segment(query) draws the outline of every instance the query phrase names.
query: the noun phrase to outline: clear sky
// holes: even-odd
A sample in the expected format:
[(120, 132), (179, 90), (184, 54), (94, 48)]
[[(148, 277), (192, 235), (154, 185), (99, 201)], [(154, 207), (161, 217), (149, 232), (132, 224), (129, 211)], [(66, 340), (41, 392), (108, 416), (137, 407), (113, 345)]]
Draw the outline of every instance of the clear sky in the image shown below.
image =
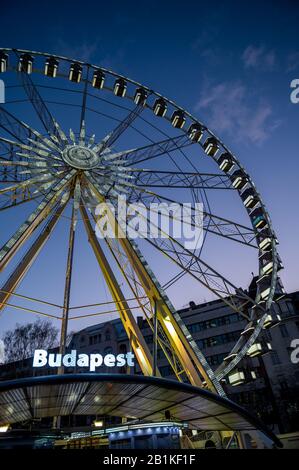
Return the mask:
[[(202, 1), (98, 2), (87, 0), (83, 2), (56, 0), (39, 2), (31, 1), (17, 1), (1, 5), (0, 45), (4, 47), (13, 47), (60, 54), (107, 67), (149, 86), (183, 106), (211, 128), (239, 158), (251, 175), (259, 190), (269, 211), (280, 242), (279, 250), (285, 266), (282, 278), (288, 291), (298, 290), (298, 248), (299, 232), (298, 209), (298, 142), (299, 106), (290, 102), (290, 81), (299, 77), (299, 45), (298, 41), (299, 3), (295, 1)], [(57, 274), (57, 261), (64, 258), (67, 232), (63, 219), (56, 238), (51, 239), (49, 245), (19, 289), (20, 293), (58, 302), (63, 296), (63, 269)], [(75, 262), (76, 269), (73, 286), (73, 305), (110, 300), (101, 279), (91, 281), (91, 294), (82, 294), (82, 284), (86, 278), (85, 273), (96, 268), (90, 252), (82, 250)], [(186, 291), (172, 290), (173, 300), (178, 308), (184, 306), (193, 298), (198, 303), (206, 298), (191, 281)], [(15, 310), (7, 308), (0, 316), (0, 327), (2, 332), (17, 322), (35, 318), (32, 314), (25, 319)], [(1, 241), (7, 240), (6, 219), (12, 231), (20, 222), (20, 216), (26, 214), (26, 208), (4, 218), (1, 214)], [(229, 267), (237, 279), (240, 268), (242, 283), (248, 283), (253, 269), (249, 262), (245, 270), (239, 265), (237, 255)], [(210, 259), (215, 258), (215, 263), (228, 265), (231, 261), (219, 252), (210, 253)], [(155, 255), (152, 262), (163, 271), (163, 264)], [(75, 329), (96, 322), (92, 320), (77, 323)], [(167, 280), (167, 267), (161, 275), (163, 280)], [(85, 236), (79, 233), (78, 240)]]

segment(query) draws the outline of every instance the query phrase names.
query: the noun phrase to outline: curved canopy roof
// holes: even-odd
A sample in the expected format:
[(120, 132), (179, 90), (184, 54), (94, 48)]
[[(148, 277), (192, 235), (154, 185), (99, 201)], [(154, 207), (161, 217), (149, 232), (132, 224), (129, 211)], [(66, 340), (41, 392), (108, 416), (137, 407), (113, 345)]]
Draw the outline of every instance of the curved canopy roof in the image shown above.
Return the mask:
[(256, 418), (240, 406), (207, 390), (170, 380), (139, 375), (87, 373), (34, 377), (0, 382), (0, 426), (37, 418), (71, 415), (102, 415), (119, 416), (150, 421), (160, 421), (165, 419), (165, 411), (169, 410), (171, 418), (177, 421), (188, 422), (191, 428), (204, 430), (233, 431), (260, 430), (277, 445), (281, 446), (280, 442), (273, 433), (269, 430)]

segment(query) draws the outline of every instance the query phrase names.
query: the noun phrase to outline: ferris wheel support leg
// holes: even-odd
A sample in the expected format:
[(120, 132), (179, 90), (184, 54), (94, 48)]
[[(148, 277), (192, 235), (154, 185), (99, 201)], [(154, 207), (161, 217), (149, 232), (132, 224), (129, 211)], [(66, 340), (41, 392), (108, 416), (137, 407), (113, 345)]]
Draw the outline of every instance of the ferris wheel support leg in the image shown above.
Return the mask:
[(41, 250), (49, 238), (57, 223), (64, 209), (66, 204), (65, 204), (58, 207), (51, 218), (38, 237), (27, 251), (20, 262), (0, 290), (0, 311), (4, 308), (7, 302), (21, 281), (32, 265)]
[[(68, 253), (66, 270), (65, 279), (64, 300), (63, 305), (63, 311), (61, 327), (60, 342), (59, 349), (59, 353), (63, 355), (65, 352), (67, 340), (67, 333), (69, 312), (70, 298), (71, 284), (72, 276), (73, 258), (75, 238), (75, 229), (74, 224), (75, 210), (73, 205), (70, 226), (68, 246)], [(64, 374), (64, 366), (58, 369), (58, 374)]]
[[(153, 360), (150, 352), (142, 334), (131, 311), (123, 293), (120, 288), (118, 283), (95, 234), (86, 210), (82, 202), (81, 201), (80, 209), (85, 228), (87, 232), (89, 242), (91, 245), (111, 294), (114, 300), (124, 327), (132, 345), (133, 350), (144, 375), (153, 375)], [(160, 375), (157, 370), (157, 375)]]
[[(210, 389), (215, 390), (215, 387), (210, 378), (202, 366), (198, 362), (197, 358), (190, 354), (190, 346), (185, 336), (174, 317), (172, 310), (168, 305), (161, 292), (136, 252), (130, 241), (123, 232), (114, 215), (107, 204), (107, 214), (113, 228), (115, 227), (119, 242), (124, 250), (129, 261), (145, 291), (153, 307), (156, 302), (157, 310), (157, 318), (181, 363), (188, 378), (191, 383), (196, 386), (202, 387), (202, 380), (197, 368), (201, 370), (201, 374), (206, 381)], [(88, 181), (97, 197), (100, 203), (106, 200), (97, 187), (88, 178)]]
[[(157, 376), (157, 349), (159, 345), (173, 370), (178, 381), (182, 382), (183, 380), (181, 372), (177, 367), (175, 357), (175, 353), (170, 343), (166, 344), (165, 342), (166, 336), (162, 339), (159, 333), (159, 329), (161, 333), (161, 327), (159, 328), (159, 324), (157, 318), (157, 307), (155, 303), (154, 308), (146, 309), (144, 304), (140, 301), (139, 296), (145, 299), (146, 295), (142, 286), (142, 293), (138, 292), (137, 285), (138, 283), (140, 288), (141, 286), (138, 281), (134, 271), (130, 270), (128, 274), (128, 267), (129, 263), (125, 261), (127, 258), (124, 252), (120, 253), (119, 248), (120, 250), (119, 244), (111, 246), (111, 240), (104, 239), (108, 248), (118, 267), (131, 291), (135, 297), (140, 308), (145, 317), (152, 332), (153, 336), (153, 376)], [(97, 223), (96, 215), (92, 213), (92, 218), (95, 224)], [(153, 316), (151, 320), (149, 310)], [(168, 345), (169, 349), (166, 349)]]

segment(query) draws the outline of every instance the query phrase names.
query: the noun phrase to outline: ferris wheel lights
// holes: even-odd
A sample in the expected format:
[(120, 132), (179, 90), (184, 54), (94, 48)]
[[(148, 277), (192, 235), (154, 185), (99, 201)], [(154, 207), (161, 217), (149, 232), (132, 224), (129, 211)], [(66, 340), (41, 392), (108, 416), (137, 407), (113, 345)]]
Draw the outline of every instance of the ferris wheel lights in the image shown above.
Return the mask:
[(263, 265), (262, 272), (265, 275), (270, 274), (273, 270), (273, 261), (269, 261), (264, 267)]
[(92, 86), (97, 89), (102, 89), (104, 85), (105, 79), (105, 75), (103, 71), (101, 70), (97, 70), (93, 73)]
[(228, 375), (229, 384), (233, 386), (237, 386), (245, 383), (245, 375), (243, 371), (235, 371)]
[(137, 88), (135, 92), (134, 99), (135, 104), (138, 105), (145, 105), (148, 94), (146, 90), (143, 88)]
[(266, 252), (261, 255), (260, 259), (262, 263), (262, 271), (263, 275), (270, 274), (273, 270), (273, 262), (272, 253), (270, 252)]
[(259, 289), (260, 299), (263, 300), (267, 300), (269, 296), (271, 288), (271, 280), (270, 276), (265, 274), (256, 281)]
[(246, 208), (253, 209), (259, 202), (259, 200), (255, 192), (252, 188), (248, 188), (241, 194), (241, 198)]
[(264, 238), (259, 238), (259, 248), (263, 251), (271, 251), (272, 241), (270, 237), (266, 237)]
[(163, 98), (159, 98), (155, 101), (153, 109), (155, 115), (160, 117), (164, 117), (166, 113), (167, 109), (167, 105), (166, 102)]
[(163, 320), (166, 327), (171, 335), (174, 339), (177, 337), (177, 334), (169, 316), (168, 314), (167, 316), (163, 317)]
[(257, 379), (257, 376), (255, 371), (253, 370), (250, 371), (251, 377), (254, 381), (255, 380)]
[(228, 362), (227, 363), (232, 361), (237, 355), (236, 353), (232, 353), (227, 356), (223, 358), (224, 362)]
[(247, 354), (250, 358), (256, 357), (262, 354), (263, 351), (262, 344), (258, 342), (256, 343), (255, 343), (248, 349)]
[(80, 83), (82, 75), (82, 66), (78, 63), (72, 63), (70, 67), (69, 76), (69, 80), (76, 83)]
[(196, 142), (198, 143), (201, 139), (203, 135), (203, 131), (202, 126), (196, 123), (192, 123), (194, 124), (191, 124), (188, 130), (188, 134), (191, 140), (191, 141)]
[(251, 220), (252, 218), (253, 225), (257, 228), (261, 229), (267, 226), (268, 225), (266, 220), (262, 209), (260, 208), (255, 208), (250, 215)]
[(58, 60), (54, 57), (52, 56), (46, 59), (45, 65), (44, 74), (49, 77), (55, 78), (57, 74), (58, 64), (59, 64)]
[(247, 328), (241, 333), (241, 336), (250, 336), (253, 332), (255, 328), (253, 327), (255, 326), (251, 326)]
[(22, 54), (20, 57), (18, 65), (18, 71), (20, 72), (24, 72), (28, 74), (32, 74), (33, 58), (30, 54), (25, 53), (27, 54)]
[[(264, 329), (268, 329), (273, 327), (277, 325), (281, 320), (281, 318), (279, 314), (274, 315), (269, 314), (266, 318), (263, 325)], [(272, 347), (271, 348), (272, 350)]]
[(3, 73), (7, 71), (8, 61), (8, 55), (2, 51), (0, 53), (0, 73)]
[(203, 147), (206, 154), (211, 156), (214, 157), (217, 153), (219, 149), (219, 145), (217, 140), (213, 137), (209, 137), (204, 144)]
[(127, 85), (125, 80), (121, 78), (120, 78), (116, 80), (114, 86), (114, 90), (113, 90), (115, 95), (121, 97), (125, 97), (127, 89)]
[(226, 153), (222, 153), (218, 159), (217, 163), (218, 163), (220, 169), (226, 173), (230, 172), (234, 166), (234, 162), (231, 156), (228, 152), (224, 152)]
[(172, 114), (171, 121), (173, 127), (181, 129), (184, 125), (186, 121), (183, 111), (177, 110)]

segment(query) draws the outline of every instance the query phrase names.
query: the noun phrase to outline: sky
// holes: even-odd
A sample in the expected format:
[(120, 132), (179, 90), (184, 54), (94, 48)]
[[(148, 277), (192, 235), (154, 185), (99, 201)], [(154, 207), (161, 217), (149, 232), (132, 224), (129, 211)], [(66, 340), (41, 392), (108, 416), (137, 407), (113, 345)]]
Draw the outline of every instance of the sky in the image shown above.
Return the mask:
[[(87, 0), (83, 2), (47, 0), (39, 4), (33, 1), (1, 4), (0, 46), (11, 47), (54, 53), (104, 66), (144, 84), (172, 99), (210, 127), (238, 157), (253, 179), (268, 209), (280, 243), (279, 251), (285, 267), (281, 276), (287, 291), (298, 290), (298, 248), (299, 232), (298, 209), (298, 138), (299, 104), (293, 104), (290, 99), (290, 82), (299, 76), (299, 50), (298, 37), (299, 3), (295, 1), (192, 1), (113, 2), (112, 4)], [(58, 273), (58, 261), (65, 261), (67, 238), (67, 216), (57, 226), (57, 235), (52, 237), (47, 246), (18, 290), (22, 294), (57, 302), (63, 298), (64, 265)], [(96, 273), (96, 264), (89, 249), (83, 247), (76, 259), (72, 292), (73, 306), (110, 300), (102, 278), (94, 279), (94, 274), (87, 276), (92, 291), (87, 293), (85, 273)], [(210, 245), (209, 259), (219, 266), (233, 271), (233, 277), (241, 279), (244, 286), (249, 283), (254, 266), (246, 256), (241, 267), (237, 251), (232, 258)], [(177, 308), (186, 306), (191, 299), (199, 302), (209, 299), (191, 279), (183, 293), (175, 287), (168, 292)], [(37, 317), (7, 307), (0, 315), (1, 333), (18, 322), (31, 321)], [(20, 224), (20, 217), (30, 212), (23, 208), (0, 219), (0, 240), (5, 241), (8, 235), (8, 225), (12, 232)], [(161, 271), (161, 280), (167, 281), (167, 267), (158, 255), (149, 255), (155, 268)], [(71, 329), (78, 329), (99, 320), (95, 317), (77, 322)], [(84, 232), (77, 235), (77, 243), (86, 242)], [(226, 210), (223, 200), (217, 213)], [(72, 115), (63, 115), (72, 123)], [(10, 89), (7, 98), (14, 98)]]

